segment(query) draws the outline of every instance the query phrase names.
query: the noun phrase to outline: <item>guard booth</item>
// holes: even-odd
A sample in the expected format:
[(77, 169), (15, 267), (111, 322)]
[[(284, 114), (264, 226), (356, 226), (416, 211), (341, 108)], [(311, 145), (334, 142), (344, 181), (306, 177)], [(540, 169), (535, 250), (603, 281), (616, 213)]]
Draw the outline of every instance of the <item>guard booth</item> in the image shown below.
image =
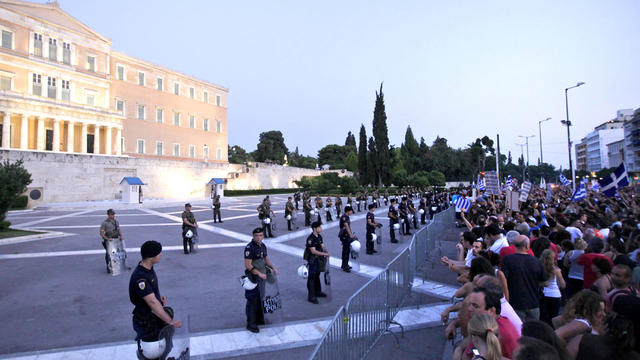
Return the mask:
[(225, 179), (219, 178), (211, 178), (211, 179), (206, 185), (206, 191), (211, 199), (215, 198), (216, 195), (220, 195), (221, 198), (224, 197), (224, 186), (226, 182)]
[(121, 201), (125, 203), (140, 203), (142, 192), (142, 186), (147, 185), (142, 182), (141, 178), (135, 177), (124, 177), (120, 183), (122, 195)]

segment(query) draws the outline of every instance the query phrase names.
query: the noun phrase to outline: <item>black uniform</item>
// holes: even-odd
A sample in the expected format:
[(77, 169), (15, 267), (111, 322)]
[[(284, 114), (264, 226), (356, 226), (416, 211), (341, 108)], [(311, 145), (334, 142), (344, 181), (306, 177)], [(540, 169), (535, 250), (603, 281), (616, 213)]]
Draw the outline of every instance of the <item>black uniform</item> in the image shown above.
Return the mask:
[[(245, 290), (246, 305), (247, 327), (253, 328), (264, 324), (264, 317), (263, 308), (261, 302), (261, 292), (264, 285), (264, 281), (254, 274), (246, 272), (248, 277), (259, 285), (252, 290)], [(266, 274), (266, 265), (267, 249), (264, 243), (259, 244), (252, 240), (249, 244), (246, 245), (244, 252), (244, 259), (252, 260), (252, 265), (261, 272)]]
[[(317, 256), (310, 253), (308, 264), (308, 268), (309, 272), (307, 280), (308, 298), (310, 301), (324, 295), (321, 290), (320, 274), (324, 269), (324, 258), (323, 256)], [(306, 248), (314, 248), (319, 252), (323, 252), (322, 243), (323, 245), (323, 238), (319, 233), (316, 237), (312, 232), (306, 240)]]
[(413, 225), (414, 229), (417, 229), (417, 212), (414, 205), (413, 200), (413, 198), (410, 198), (409, 202), (408, 200), (408, 208), (409, 212), (413, 215)]
[(372, 235), (375, 233), (375, 225), (371, 225), (370, 226), (369, 221), (371, 221), (371, 223), (375, 224), (375, 216), (372, 212), (368, 212), (366, 215), (366, 253), (369, 254), (373, 254), (374, 252), (374, 244)]
[(410, 234), (410, 230), (408, 218), (408, 208), (406, 203), (402, 202), (399, 205), (399, 210), (400, 216), (403, 220), (402, 226), (401, 229), (403, 231), (404, 235), (408, 235)]
[(426, 215), (428, 210), (427, 207), (427, 202), (425, 198), (421, 198), (419, 205), (419, 209), (420, 209), (423, 211), (421, 215), (421, 224), (424, 225), (426, 224)]
[(345, 227), (345, 223), (350, 225), (350, 218), (347, 214), (343, 214), (340, 218), (340, 222), (339, 224), (340, 230), (338, 235), (340, 240), (342, 243), (342, 261), (341, 268), (344, 270), (349, 270), (352, 268), (348, 264), (349, 257), (350, 253), (350, 245), (352, 240), (348, 232)]
[[(398, 219), (398, 212), (395, 208), (393, 204), (389, 206), (389, 215), (388, 216), (390, 220), (389, 224), (390, 232), (390, 238), (392, 243), (398, 243), (397, 239), (396, 241), (394, 224), (396, 224), (399, 222)], [(395, 216), (393, 217), (389, 216), (391, 215)]]
[(140, 264), (137, 265), (130, 278), (129, 289), (130, 302), (134, 305), (132, 324), (136, 334), (136, 341), (142, 340), (146, 342), (157, 341), (159, 332), (163, 327), (169, 325), (153, 314), (144, 297), (153, 293), (157, 300), (162, 303), (156, 274), (153, 268), (149, 270)]
[(299, 202), (301, 198), (300, 199), (300, 194), (297, 190), (294, 194), (295, 208), (297, 210), (299, 210)]

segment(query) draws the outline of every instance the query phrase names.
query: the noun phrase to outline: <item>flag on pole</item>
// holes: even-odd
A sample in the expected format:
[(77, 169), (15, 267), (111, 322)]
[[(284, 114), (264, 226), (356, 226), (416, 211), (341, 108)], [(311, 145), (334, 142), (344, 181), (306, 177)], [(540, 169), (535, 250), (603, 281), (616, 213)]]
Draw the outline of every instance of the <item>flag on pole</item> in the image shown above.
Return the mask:
[(542, 177), (541, 176), (540, 187), (540, 188), (545, 189), (546, 189), (546, 182), (544, 178)]
[(599, 181), (599, 186), (604, 194), (608, 197), (611, 197), (615, 195), (617, 190), (618, 189), (629, 185), (628, 179), (627, 172), (625, 168), (624, 163), (621, 163), (619, 167), (615, 169), (613, 173)]
[(471, 202), (467, 199), (462, 197), (458, 197), (455, 202), (455, 204), (456, 210), (460, 210), (464, 212), (467, 212), (469, 209), (471, 205)]
[(575, 202), (584, 200), (587, 196), (587, 194), (585, 188), (584, 183), (580, 183), (578, 187), (576, 189), (572, 197), (572, 201), (574, 201)]
[(593, 181), (592, 179), (591, 188), (592, 190), (598, 192), (600, 187), (600, 185), (598, 181), (594, 179)]
[(506, 184), (505, 184), (508, 190), (512, 190), (514, 182), (512, 176), (510, 175), (508, 175), (506, 182)]
[(485, 183), (484, 178), (479, 178), (478, 183), (478, 188), (480, 191), (484, 191), (485, 189)]
[(565, 175), (560, 174), (560, 179), (563, 185), (567, 187), (571, 186), (571, 181), (565, 177), (563, 176)]

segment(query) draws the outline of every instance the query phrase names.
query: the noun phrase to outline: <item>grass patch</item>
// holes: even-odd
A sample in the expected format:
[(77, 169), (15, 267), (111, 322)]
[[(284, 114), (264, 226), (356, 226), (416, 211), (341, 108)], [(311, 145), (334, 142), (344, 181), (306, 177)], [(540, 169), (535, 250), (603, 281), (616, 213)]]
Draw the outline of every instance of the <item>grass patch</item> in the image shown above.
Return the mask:
[(14, 229), (9, 229), (4, 231), (0, 231), (0, 239), (4, 239), (23, 236), (38, 234), (40, 234), (40, 232), (27, 231)]

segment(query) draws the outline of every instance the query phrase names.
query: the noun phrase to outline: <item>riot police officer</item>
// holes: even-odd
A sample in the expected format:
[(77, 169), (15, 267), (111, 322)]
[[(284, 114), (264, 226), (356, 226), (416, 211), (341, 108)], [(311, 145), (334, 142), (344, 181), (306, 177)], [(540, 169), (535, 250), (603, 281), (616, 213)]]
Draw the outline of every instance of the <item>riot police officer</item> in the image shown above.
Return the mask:
[[(224, 223), (221, 219), (221, 213), (220, 209), (221, 209), (220, 195), (216, 195), (213, 202), (213, 217), (214, 223), (218, 222), (220, 223)], [(218, 221), (215, 220), (217, 219)]]
[(390, 205), (388, 213), (389, 221), (390, 235), (391, 243), (396, 243), (398, 242), (395, 236), (395, 229), (394, 225), (398, 223), (399, 223), (399, 219), (398, 212), (396, 209), (396, 205), (397, 201), (395, 198), (391, 198), (390, 201)]
[(408, 212), (407, 197), (403, 196), (400, 204), (398, 209), (400, 217), (403, 220), (401, 230), (403, 231), (404, 235), (410, 235), (410, 228), (408, 218)]
[(300, 191), (298, 190), (296, 190), (294, 194), (295, 208), (297, 210), (299, 210), (299, 201), (301, 200)]
[(425, 194), (423, 194), (420, 200), (419, 206), (419, 210), (422, 210), (421, 219), (421, 224), (424, 225), (426, 224), (426, 216), (428, 211), (427, 206), (427, 198)]
[(160, 294), (157, 277), (155, 272), (153, 266), (161, 261), (162, 255), (162, 246), (159, 242), (153, 241), (146, 241), (141, 247), (141, 254), (142, 260), (131, 274), (129, 286), (129, 297), (131, 302), (134, 306), (132, 323), (138, 345), (138, 352), (144, 355), (140, 342), (157, 342), (161, 329), (170, 324), (178, 329), (182, 326), (181, 320), (173, 320), (173, 310), (166, 306), (168, 300)]
[(357, 205), (357, 211), (359, 212), (361, 211), (361, 207), (362, 199), (363, 198), (360, 192), (357, 192), (356, 195), (356, 200), (355, 198)]
[(288, 200), (285, 207), (285, 218), (287, 221), (288, 230), (291, 231), (292, 229), (291, 224), (292, 226), (292, 222), (294, 207), (292, 201), (292, 197), (288, 197)]
[(322, 219), (321, 214), (323, 206), (324, 207), (322, 198), (320, 196), (318, 193), (315, 199), (315, 203), (317, 215), (317, 221), (321, 223), (322, 225)]
[(340, 218), (339, 226), (340, 230), (338, 235), (340, 240), (342, 244), (342, 262), (341, 267), (343, 271), (347, 272), (351, 272), (351, 266), (348, 265), (348, 261), (349, 259), (351, 242), (355, 240), (355, 236), (351, 230), (350, 221), (350, 217), (353, 213), (353, 209), (347, 205), (344, 210), (344, 214)]
[(263, 308), (261, 302), (261, 295), (264, 290), (264, 282), (267, 278), (268, 271), (272, 271), (276, 276), (279, 273), (268, 257), (266, 245), (262, 242), (264, 237), (263, 229), (258, 227), (253, 230), (252, 235), (252, 241), (244, 248), (244, 256), (245, 274), (253, 282), (259, 284), (251, 290), (245, 290), (247, 326), (247, 330), (255, 333), (259, 333), (258, 325), (264, 325), (264, 317)]
[[(272, 233), (271, 226), (271, 218), (272, 220), (271, 214), (275, 217), (275, 213), (273, 211), (270, 206), (270, 201), (267, 196), (263, 201), (263, 202), (257, 209), (259, 214), (258, 215), (260, 222), (261, 220), (264, 236), (265, 237), (269, 237), (273, 238), (274, 237)], [(264, 220), (269, 219), (268, 222)]]
[(303, 201), (303, 209), (305, 216), (305, 226), (310, 226), (311, 224), (311, 215), (312, 207), (310, 198), (305, 198)]
[(333, 203), (331, 197), (332, 196), (328, 196), (326, 200), (326, 218), (327, 222), (329, 222), (333, 221), (331, 211), (332, 206), (333, 208)]
[[(193, 251), (193, 238), (197, 236), (197, 231), (198, 225), (194, 215), (191, 211), (191, 204), (187, 203), (183, 212), (181, 216), (183, 221), (182, 228), (182, 233), (184, 253), (188, 254)], [(187, 233), (191, 230), (191, 237), (187, 237)]]
[(374, 250), (373, 235), (377, 226), (381, 226), (382, 225), (375, 220), (374, 210), (375, 208), (375, 204), (370, 204), (368, 207), (368, 212), (366, 216), (366, 253), (370, 255), (378, 252)]
[(102, 244), (105, 250), (105, 255), (106, 269), (107, 273), (111, 273), (112, 269), (111, 270), (110, 257), (108, 251), (108, 241), (112, 241), (119, 238), (122, 242), (124, 240), (120, 229), (119, 222), (115, 218), (115, 211), (112, 209), (107, 209), (107, 219), (101, 224), (100, 229), (100, 235), (102, 239)]
[(340, 196), (336, 196), (335, 198), (335, 202), (336, 214), (338, 218), (339, 219), (341, 215), (342, 207), (343, 202), (342, 201)]
[(417, 230), (417, 211), (415, 207), (413, 198), (413, 194), (409, 194), (409, 199), (407, 203), (408, 213), (412, 214), (413, 222), (413, 228)]
[(327, 295), (321, 291), (320, 273), (325, 270), (325, 266), (329, 266), (328, 262), (330, 255), (325, 246), (321, 235), (322, 227), (320, 223), (316, 221), (311, 225), (312, 229), (312, 233), (308, 237), (306, 241), (306, 248), (305, 250), (308, 254), (308, 268), (309, 272), (307, 280), (308, 301), (315, 304), (318, 304), (317, 297), (326, 297)]

